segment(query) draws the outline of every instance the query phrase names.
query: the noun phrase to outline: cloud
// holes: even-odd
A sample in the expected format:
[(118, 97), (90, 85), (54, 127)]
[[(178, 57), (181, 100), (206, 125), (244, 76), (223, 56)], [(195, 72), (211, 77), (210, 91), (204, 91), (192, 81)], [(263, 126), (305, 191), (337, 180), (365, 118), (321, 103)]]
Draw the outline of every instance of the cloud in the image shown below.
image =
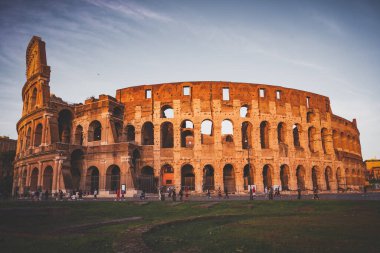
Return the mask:
[(136, 3), (119, 1), (115, 0), (111, 1), (97, 0), (83, 0), (86, 2), (101, 8), (105, 8), (125, 15), (136, 20), (152, 20), (164, 22), (171, 22), (172, 20), (171, 18), (163, 14), (154, 11), (137, 4)]

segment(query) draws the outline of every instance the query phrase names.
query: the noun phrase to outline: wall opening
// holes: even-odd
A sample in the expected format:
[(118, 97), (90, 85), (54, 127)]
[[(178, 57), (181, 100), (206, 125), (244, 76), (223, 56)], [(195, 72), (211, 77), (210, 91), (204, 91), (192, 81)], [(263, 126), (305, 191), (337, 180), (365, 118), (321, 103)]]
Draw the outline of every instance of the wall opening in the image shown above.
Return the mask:
[(162, 166), (161, 171), (162, 180), (161, 182), (162, 186), (167, 186), (165, 187), (172, 186), (173, 186), (175, 182), (174, 181), (174, 170), (171, 165), (167, 164), (166, 164)]
[(161, 147), (164, 148), (173, 148), (174, 141), (173, 124), (170, 122), (165, 122), (161, 124)]
[(216, 189), (215, 188), (214, 177), (214, 168), (210, 165), (206, 165), (203, 170), (203, 191), (212, 190)]
[(248, 149), (252, 148), (253, 134), (253, 127), (251, 123), (247, 121), (246, 121), (242, 123), (242, 129), (241, 127), (242, 137), (242, 148), (244, 149)]
[(70, 143), (71, 130), (72, 124), (72, 117), (73, 119), (72, 113), (68, 110), (64, 109), (59, 112), (58, 122), (59, 134), (59, 141), (63, 143)]
[(235, 175), (233, 166), (230, 164), (226, 164), (223, 169), (223, 177), (224, 189), (228, 191), (229, 193), (237, 191), (236, 190), (235, 179)]
[(53, 174), (53, 168), (50, 166), (49, 166), (45, 168), (43, 176), (43, 189), (45, 192), (47, 189), (50, 194), (52, 192)]
[(37, 94), (37, 88), (34, 88), (32, 94), (31, 98), (30, 98), (31, 100), (30, 106), (31, 104), (31, 110), (34, 110), (36, 108)]
[(195, 190), (195, 176), (193, 166), (189, 164), (185, 164), (187, 165), (182, 166), (181, 171), (181, 184), (183, 189), (194, 190)]
[(268, 149), (269, 147), (269, 123), (266, 121), (262, 121), (260, 125), (260, 136), (261, 148), (264, 149)]
[(263, 176), (263, 181), (264, 189), (267, 189), (273, 186), (272, 175), (273, 172), (271, 166), (267, 164), (263, 168), (262, 174)]
[(318, 168), (314, 166), (312, 169), (312, 181), (313, 189), (319, 189), (318, 178)]
[(278, 125), (277, 130), (278, 139), (278, 143), (285, 143), (286, 141), (286, 125), (282, 122), (281, 121)]
[(35, 130), (34, 137), (34, 146), (37, 147), (41, 145), (42, 137), (42, 124), (38, 124)]
[(135, 127), (132, 125), (127, 125), (126, 128), (126, 138), (127, 142), (134, 142), (135, 140)]
[(299, 124), (295, 124), (294, 126), (293, 124), (293, 139), (294, 147), (299, 148), (301, 147), (300, 142), (300, 135), (301, 129)]
[(244, 189), (244, 190), (248, 190), (248, 186), (254, 184), (254, 169), (252, 164), (246, 164), (244, 167), (243, 173)]
[(245, 118), (249, 116), (248, 113), (248, 105), (243, 105), (240, 109), (240, 117)]
[(181, 147), (192, 148), (194, 145), (194, 127), (193, 123), (189, 120), (183, 120), (181, 124)]
[(281, 165), (280, 169), (280, 173), (281, 187), (282, 191), (288, 191), (289, 189), (289, 188), (290, 170), (288, 166), (284, 164), (285, 165)]
[(223, 95), (222, 93), (223, 97), (223, 101), (229, 101), (230, 99), (229, 89), (230, 88), (226, 87), (222, 89)]
[(201, 124), (201, 143), (204, 144), (212, 144), (214, 143), (213, 128), (213, 122), (210, 120), (204, 120)]
[(102, 130), (101, 123), (99, 121), (95, 120), (90, 123), (88, 133), (88, 142), (96, 141), (100, 141), (101, 140)]
[(112, 165), (108, 167), (106, 174), (106, 190), (107, 190), (113, 193), (117, 193), (115, 192), (120, 189), (120, 169), (119, 167), (115, 165)]
[(304, 187), (306, 186), (305, 183), (305, 170), (303, 166), (299, 165), (296, 170), (297, 184), (298, 189), (303, 190), (307, 189)]
[(174, 112), (173, 108), (169, 105), (164, 105), (163, 107), (162, 105), (161, 112), (161, 118), (174, 118)]
[(37, 191), (38, 185), (37, 186), (38, 182), (38, 175), (39, 173), (38, 168), (35, 168), (32, 170), (31, 177), (30, 190), (33, 191)]
[(86, 190), (93, 194), (95, 190), (97, 190), (99, 194), (99, 171), (97, 167), (93, 166), (91, 166), (91, 167), (87, 169), (86, 180)]
[(75, 133), (75, 139), (74, 144), (77, 145), (83, 145), (83, 127), (80, 125), (79, 124), (76, 128)]
[(142, 145), (153, 145), (154, 143), (154, 128), (152, 123), (150, 122), (145, 122), (142, 127), (141, 134), (142, 141)]
[(222, 143), (229, 143), (233, 142), (233, 125), (231, 121), (229, 120), (223, 120), (221, 126)]

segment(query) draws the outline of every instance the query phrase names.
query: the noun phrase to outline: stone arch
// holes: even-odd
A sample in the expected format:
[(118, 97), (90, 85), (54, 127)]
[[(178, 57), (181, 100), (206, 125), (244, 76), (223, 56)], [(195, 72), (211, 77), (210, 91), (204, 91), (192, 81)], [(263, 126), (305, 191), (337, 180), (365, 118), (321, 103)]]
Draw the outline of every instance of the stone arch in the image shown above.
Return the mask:
[(86, 190), (93, 194), (96, 189), (99, 193), (99, 180), (100, 182), (99, 170), (97, 167), (93, 166), (92, 166), (87, 169), (86, 178)]
[(335, 130), (333, 130), (333, 145), (335, 149), (341, 148), (340, 136), (338, 132)]
[(123, 117), (123, 110), (118, 106), (117, 106), (113, 108), (112, 114), (114, 117), (121, 118)]
[(209, 190), (213, 190), (215, 189), (214, 174), (214, 168), (210, 165), (205, 165), (203, 169), (203, 191)]
[(70, 169), (72, 182), (72, 186), (74, 190), (79, 190), (80, 188), (81, 175), (83, 168), (84, 156), (84, 152), (80, 149), (75, 149), (71, 154), (71, 162), (70, 160), (71, 165)]
[(281, 189), (284, 191), (288, 191), (289, 189), (289, 188), (290, 170), (288, 165), (284, 164), (280, 166), (280, 173)]
[(286, 141), (286, 124), (282, 122), (281, 121), (278, 125), (277, 130), (278, 141), (279, 145), (281, 143), (285, 143)]
[(154, 170), (152, 167), (148, 166), (144, 166), (141, 170), (140, 176), (138, 178), (138, 182), (139, 190), (142, 190), (148, 193), (152, 193), (156, 192), (157, 187), (156, 186), (154, 176)]
[(262, 121), (260, 124), (260, 138), (261, 148), (264, 149), (268, 149), (269, 147), (269, 123), (266, 121)]
[(129, 142), (134, 142), (135, 140), (135, 127), (133, 125), (129, 124), (128, 124), (125, 129), (126, 135), (126, 141)]
[(170, 122), (165, 122), (161, 124), (161, 147), (164, 148), (173, 148), (174, 142), (173, 124)]
[(40, 122), (35, 129), (34, 136), (34, 146), (37, 147), (41, 145), (42, 139), (42, 125)]
[(111, 165), (107, 168), (106, 175), (106, 190), (113, 192), (115, 192), (120, 189), (120, 184), (121, 172), (119, 166), (115, 165)]
[(38, 178), (39, 172), (38, 168), (34, 167), (36, 168), (33, 168), (31, 175), (31, 179), (30, 188), (31, 191), (37, 191), (38, 185)]
[(60, 111), (58, 115), (58, 123), (59, 137), (59, 141), (63, 143), (70, 143), (70, 141), (72, 122), (73, 116), (71, 111), (66, 109), (64, 109)]
[(336, 178), (337, 182), (338, 190), (341, 189), (345, 188), (344, 177), (342, 174), (341, 168), (339, 166), (336, 171)]
[(267, 164), (263, 166), (262, 174), (264, 190), (269, 188), (273, 186), (273, 169), (271, 165)]
[(253, 134), (253, 126), (250, 122), (246, 121), (245, 120), (242, 124), (241, 130), (242, 134), (242, 147), (243, 149), (247, 149), (252, 148)]
[(174, 186), (174, 171), (173, 167), (169, 164), (164, 164), (161, 168), (161, 185), (164, 186)]
[(100, 141), (102, 138), (102, 127), (100, 122), (96, 120), (95, 120), (90, 123), (88, 131), (88, 142), (96, 141)]
[(328, 154), (330, 153), (329, 150), (329, 134), (327, 128), (322, 128), (321, 133), (322, 147), (324, 154)]
[(308, 140), (309, 146), (308, 144), (310, 152), (316, 152), (316, 128), (312, 126), (310, 128), (309, 126), (308, 133)]
[(195, 190), (195, 174), (193, 166), (189, 164), (186, 164), (181, 167), (181, 185), (184, 189)]
[(243, 172), (244, 190), (248, 190), (248, 185), (253, 185), (254, 183), (254, 168), (252, 164), (246, 164), (244, 167)]
[(26, 138), (26, 148), (29, 148), (31, 145), (31, 127), (29, 127), (27, 131)]
[(314, 112), (310, 111), (308, 112), (307, 113), (307, 118), (306, 116), (307, 120), (307, 123), (310, 123), (314, 121), (315, 117), (315, 116)]
[(31, 102), (30, 101), (31, 110), (34, 110), (36, 108), (37, 98), (37, 88), (34, 88), (32, 92), (32, 97), (31, 95), (30, 100)]
[(22, 188), (24, 193), (26, 193), (27, 183), (27, 169), (24, 169), (22, 173), (22, 182), (21, 182), (22, 184)]
[(222, 121), (221, 127), (222, 143), (229, 142), (233, 142), (233, 122), (231, 120), (227, 119), (226, 119)]
[(332, 175), (332, 171), (331, 167), (327, 166), (325, 170), (325, 171), (324, 175), (325, 179), (326, 190), (330, 191), (331, 189)]
[(174, 112), (173, 108), (169, 105), (165, 105), (161, 107), (161, 118), (174, 118)]
[(116, 143), (122, 141), (122, 133), (123, 127), (121, 122), (114, 122), (114, 132), (113, 130), (114, 142)]
[(240, 116), (241, 118), (245, 118), (249, 116), (249, 111), (248, 111), (249, 109), (248, 105), (244, 104), (246, 105), (242, 105), (240, 108)]
[(77, 125), (76, 130), (75, 128), (75, 133), (74, 144), (77, 145), (83, 145), (83, 138), (84, 140), (83, 133), (83, 127), (81, 125)]
[(320, 189), (319, 180), (319, 170), (317, 166), (313, 166), (312, 169), (312, 175), (311, 173), (312, 179), (312, 183), (313, 189), (318, 188), (316, 189)]
[(201, 124), (201, 144), (212, 144), (214, 143), (213, 128), (213, 123), (211, 120), (207, 119), (205, 120), (203, 120)]
[(44, 191), (48, 190), (48, 192), (50, 192), (52, 191), (53, 177), (53, 168), (51, 166), (47, 166), (44, 170), (43, 177), (43, 187)]
[(301, 148), (300, 139), (300, 135), (302, 130), (300, 125), (298, 123), (293, 125), (293, 141), (294, 147), (299, 148)]
[(194, 126), (192, 121), (188, 120), (184, 120), (181, 124), (181, 147), (183, 147), (192, 148), (194, 145)]
[(229, 164), (226, 164), (223, 169), (223, 180), (224, 188), (227, 189), (228, 192), (234, 192), (236, 191), (235, 178), (235, 174), (233, 165)]
[(142, 140), (141, 139), (142, 145), (153, 145), (154, 143), (154, 127), (152, 123), (148, 121), (143, 124), (141, 132), (141, 136)]
[(296, 169), (296, 171), (297, 185), (298, 189), (304, 190), (306, 189), (305, 178), (305, 173), (306, 175), (304, 167), (302, 165), (298, 165)]

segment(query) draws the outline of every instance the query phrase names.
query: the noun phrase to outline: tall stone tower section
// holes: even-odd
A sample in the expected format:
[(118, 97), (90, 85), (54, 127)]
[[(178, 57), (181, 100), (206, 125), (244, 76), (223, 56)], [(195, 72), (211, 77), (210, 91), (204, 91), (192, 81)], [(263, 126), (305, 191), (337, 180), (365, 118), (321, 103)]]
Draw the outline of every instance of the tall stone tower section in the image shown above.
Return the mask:
[(34, 36), (31, 40), (27, 48), (26, 55), (26, 74), (27, 80), (24, 86), (22, 91), (23, 105), (23, 116), (27, 114), (31, 113), (37, 109), (45, 107), (48, 105), (50, 94), (50, 89), (49, 85), (50, 77), (50, 66), (47, 65), (45, 46), (45, 42), (41, 40), (41, 37)]

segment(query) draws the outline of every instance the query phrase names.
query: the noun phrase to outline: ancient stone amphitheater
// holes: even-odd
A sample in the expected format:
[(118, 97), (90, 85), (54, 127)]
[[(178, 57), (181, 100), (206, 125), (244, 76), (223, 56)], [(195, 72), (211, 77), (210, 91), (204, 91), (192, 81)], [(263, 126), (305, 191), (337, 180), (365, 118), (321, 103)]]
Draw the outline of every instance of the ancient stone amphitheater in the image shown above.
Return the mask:
[(227, 188), (230, 192), (245, 193), (249, 185), (255, 185), (258, 192), (263, 192), (266, 187), (279, 186), (285, 193), (299, 189), (310, 190), (316, 187), (321, 191), (356, 189), (364, 185), (364, 165), (362, 160), (359, 133), (355, 119), (350, 121), (333, 114), (328, 97), (304, 91), (269, 85), (231, 82), (214, 82), (208, 81), (168, 83), (152, 85), (148, 84), (116, 90), (115, 97), (104, 95), (87, 99), (84, 103), (70, 104), (51, 94), (49, 85), (50, 69), (46, 62), (45, 43), (38, 37), (33, 37), (28, 46), (26, 54), (27, 80), (22, 90), (23, 108), (22, 116), (17, 124), (18, 142), (14, 173), (14, 190), (20, 193), (39, 189), (51, 192), (77, 190), (92, 192), (96, 189), (103, 196), (114, 194), (117, 189), (125, 189), (128, 195), (139, 189), (154, 193), (160, 186), (186, 187), (194, 192)]

